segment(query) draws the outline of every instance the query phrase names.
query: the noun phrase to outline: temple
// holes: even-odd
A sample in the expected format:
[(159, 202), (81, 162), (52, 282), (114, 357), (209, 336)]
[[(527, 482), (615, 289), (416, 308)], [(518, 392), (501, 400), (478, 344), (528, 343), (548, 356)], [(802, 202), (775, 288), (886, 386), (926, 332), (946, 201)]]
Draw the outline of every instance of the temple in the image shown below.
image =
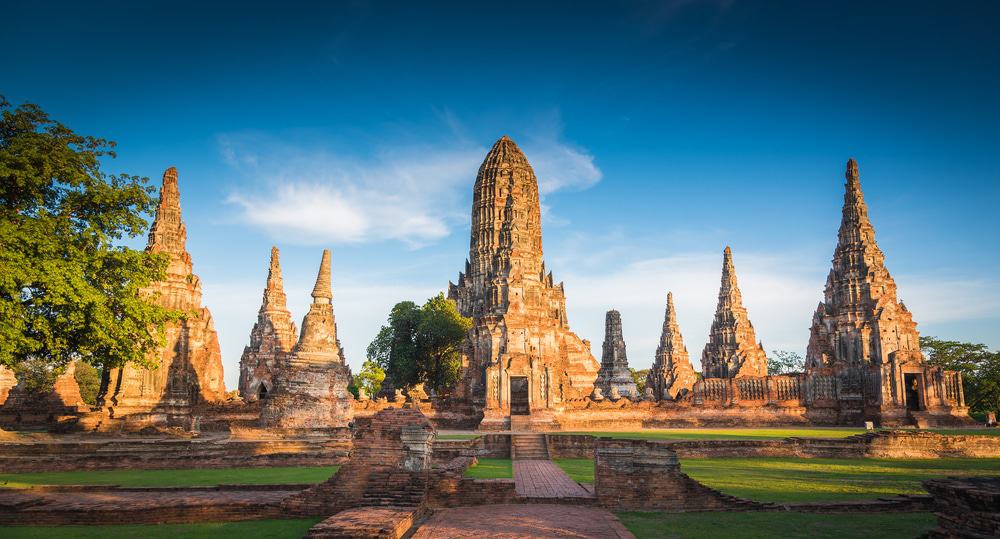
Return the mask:
[(698, 378), (689, 357), (677, 320), (672, 293), (668, 292), (667, 297), (667, 303), (661, 335), (652, 367), (647, 378), (647, 387), (651, 388), (655, 399), (674, 400), (690, 392)]
[(537, 178), (525, 155), (509, 137), (504, 136), (495, 143), (478, 171), (474, 189), (471, 229), (470, 255), (456, 285), (449, 283), (448, 297), (456, 302), (461, 314), (474, 320), (463, 353), (464, 376), (460, 391), (483, 413), (482, 428), (504, 428), (510, 424), (510, 415), (529, 415), (534, 420), (544, 420), (547, 413), (568, 399), (585, 397), (591, 393), (599, 366), (591, 353), (589, 344), (570, 330), (567, 318), (563, 283), (556, 284), (543, 262), (541, 219)]
[(605, 335), (603, 344), (601, 364), (595, 385), (606, 396), (616, 400), (619, 396), (627, 396), (634, 399), (639, 397), (637, 387), (629, 369), (626, 351), (626, 347), (622, 332), (622, 325), (620, 313), (616, 310), (606, 312)]
[(295, 345), (297, 338), (297, 329), (286, 304), (286, 296), (283, 287), (278, 247), (272, 247), (267, 281), (257, 319), (251, 331), (249, 345), (245, 347), (240, 362), (239, 393), (245, 402), (251, 402), (266, 397), (269, 392), (273, 390), (273, 380), (276, 369), (285, 354), (289, 353)]
[(858, 166), (854, 158), (847, 162), (844, 202), (837, 243), (822, 300), (814, 313), (806, 357), (807, 373), (814, 379), (831, 378), (834, 383), (818, 384), (812, 393), (813, 405), (837, 414), (837, 422), (854, 423), (862, 419), (873, 420), (885, 425), (951, 423), (955, 416), (966, 416), (960, 374), (925, 364), (920, 348), (919, 335), (911, 313), (897, 297), (896, 285), (885, 265), (885, 257), (875, 241), (875, 234), (861, 189)]
[(261, 413), (261, 425), (270, 428), (311, 433), (319, 433), (348, 426), (352, 416), (352, 397), (347, 388), (350, 380), (350, 370), (346, 364), (338, 337), (332, 302), (331, 271), (331, 253), (324, 249), (316, 282), (312, 292), (313, 302), (303, 320), (299, 340), (289, 354), (283, 354), (277, 369), (278, 374), (273, 381), (273, 389), (264, 403)]
[(180, 321), (166, 324), (166, 344), (157, 351), (157, 367), (148, 369), (131, 364), (104, 372), (98, 404), (114, 418), (129, 416), (154, 422), (189, 422), (191, 405), (220, 401), (225, 398), (222, 363), (218, 340), (210, 311), (202, 305), (201, 281), (194, 273), (191, 256), (186, 250), (186, 228), (182, 220), (177, 169), (171, 166), (163, 175), (160, 199), (148, 238), (147, 252), (167, 254), (169, 260), (164, 279), (141, 291), (161, 306), (184, 312), (187, 316)]
[(732, 250), (727, 245), (725, 249), (721, 282), (716, 313), (711, 327), (709, 341), (702, 353), (703, 377), (710, 378), (758, 377), (767, 375), (767, 356), (762, 346), (758, 341), (753, 326), (743, 305), (732, 257)]

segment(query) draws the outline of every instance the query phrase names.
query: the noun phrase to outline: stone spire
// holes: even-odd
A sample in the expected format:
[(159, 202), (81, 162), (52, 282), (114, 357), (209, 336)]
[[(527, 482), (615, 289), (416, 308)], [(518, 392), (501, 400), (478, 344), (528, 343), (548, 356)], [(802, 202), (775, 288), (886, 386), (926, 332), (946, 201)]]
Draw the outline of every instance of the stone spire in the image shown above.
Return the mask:
[(611, 310), (606, 313), (606, 327), (600, 368), (595, 386), (601, 390), (604, 395), (612, 395), (613, 389), (620, 395), (638, 397), (638, 391), (628, 366), (625, 342), (623, 338), (621, 316), (617, 310)]
[(221, 354), (210, 310), (202, 305), (201, 281), (193, 272), (192, 259), (186, 248), (186, 228), (182, 219), (177, 169), (171, 166), (163, 174), (160, 198), (148, 238), (147, 252), (168, 254), (168, 264), (165, 278), (143, 290), (142, 294), (149, 294), (159, 306), (186, 312), (186, 318), (166, 326), (167, 344), (157, 352), (158, 368), (150, 370), (131, 365), (106, 371), (99, 400), (105, 408), (113, 406), (115, 417), (136, 413), (158, 412), (155, 417), (183, 418), (188, 412), (188, 406), (193, 403), (222, 401), (225, 395)]
[(884, 364), (894, 354), (922, 362), (919, 344), (919, 334), (911, 314), (897, 298), (896, 284), (885, 266), (885, 258), (875, 241), (875, 234), (861, 188), (857, 162), (851, 158), (847, 163), (844, 201), (837, 243), (824, 292), (824, 299), (818, 306), (813, 319), (806, 359), (807, 367), (812, 369), (835, 365)]
[(320, 267), (315, 285), (312, 292), (313, 302), (303, 320), (301, 334), (295, 349), (298, 354), (316, 361), (344, 364), (337, 337), (335, 318), (332, 303), (330, 250), (324, 249)]
[(767, 358), (762, 346), (758, 343), (754, 328), (749, 320), (738, 285), (731, 249), (727, 246), (724, 252), (723, 269), (717, 309), (711, 328), (709, 341), (702, 354), (703, 375), (707, 378), (719, 378), (767, 375)]
[(278, 247), (272, 247), (269, 271), (258, 318), (251, 332), (249, 345), (245, 348), (240, 361), (240, 371), (239, 390), (242, 398), (246, 401), (253, 401), (266, 394), (273, 390), (273, 378), (283, 355), (291, 351), (296, 343), (297, 330), (286, 304), (286, 296), (283, 288)]
[(660, 340), (654, 359), (653, 365), (647, 378), (647, 387), (652, 387), (654, 396), (658, 399), (674, 399), (690, 391), (697, 380), (697, 376), (692, 365), (678, 325), (672, 293), (668, 291), (667, 302)]
[(299, 340), (290, 353), (283, 355), (275, 374), (273, 391), (269, 393), (261, 412), (261, 421), (264, 426), (275, 428), (314, 431), (348, 426), (352, 416), (351, 397), (347, 389), (350, 377), (337, 336), (337, 329), (333, 309), (330, 270), (330, 250), (324, 250), (315, 286), (312, 292), (313, 302), (303, 320)]
[(503, 136), (494, 144), (479, 169), (474, 187), (469, 258), (456, 284), (449, 284), (449, 298), (455, 301), (460, 313), (475, 321), (464, 351), (468, 364), (460, 390), (470, 401), (483, 402), (491, 412), (484, 421), (498, 419), (508, 409), (510, 392), (508, 377), (531, 378), (529, 399), (532, 410), (547, 409), (564, 399), (581, 398), (590, 394), (599, 366), (582, 340), (569, 329), (563, 284), (556, 282), (543, 263), (541, 220), (537, 177), (525, 155), (509, 137)]

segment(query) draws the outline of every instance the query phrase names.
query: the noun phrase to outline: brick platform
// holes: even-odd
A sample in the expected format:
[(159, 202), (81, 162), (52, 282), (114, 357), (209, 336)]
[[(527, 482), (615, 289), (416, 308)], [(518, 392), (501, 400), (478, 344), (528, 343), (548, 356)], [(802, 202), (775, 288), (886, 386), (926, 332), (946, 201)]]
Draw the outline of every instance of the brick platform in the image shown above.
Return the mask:
[(593, 494), (568, 477), (556, 464), (547, 460), (514, 460), (513, 468), (516, 492), (518, 496), (526, 498), (561, 499), (569, 498), (580, 499), (593, 499)]
[(310, 538), (339, 539), (397, 539), (403, 537), (410, 530), (421, 515), (422, 511), (414, 508), (380, 507), (359, 507), (353, 509), (342, 511), (331, 517), (324, 520), (311, 528), (305, 537)]
[(453, 508), (435, 512), (413, 535), (413, 539), (470, 538), (512, 539), (517, 538), (584, 538), (619, 539), (634, 538), (612, 513), (600, 508), (575, 506), (542, 504), (524, 505), (499, 505)]

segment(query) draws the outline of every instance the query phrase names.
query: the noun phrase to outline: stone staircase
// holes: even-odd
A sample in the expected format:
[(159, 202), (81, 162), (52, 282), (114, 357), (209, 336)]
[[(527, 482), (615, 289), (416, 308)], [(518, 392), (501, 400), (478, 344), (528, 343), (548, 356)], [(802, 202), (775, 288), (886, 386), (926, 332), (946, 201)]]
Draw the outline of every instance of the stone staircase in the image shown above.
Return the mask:
[(511, 434), (511, 444), (512, 458), (516, 460), (549, 460), (549, 455), (547, 449), (545, 434)]
[(398, 470), (388, 470), (384, 471), (377, 471), (371, 474), (360, 505), (369, 506), (417, 507), (423, 504), (427, 487), (427, 479), (423, 474), (402, 472)]

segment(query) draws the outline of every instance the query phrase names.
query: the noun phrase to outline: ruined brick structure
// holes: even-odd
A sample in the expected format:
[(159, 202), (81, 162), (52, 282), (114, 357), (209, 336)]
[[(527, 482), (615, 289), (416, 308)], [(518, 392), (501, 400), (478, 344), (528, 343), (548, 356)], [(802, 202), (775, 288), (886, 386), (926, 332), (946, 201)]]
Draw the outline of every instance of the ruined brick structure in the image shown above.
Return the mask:
[(155, 422), (178, 420), (183, 423), (188, 420), (192, 404), (220, 401), (225, 398), (222, 361), (218, 340), (210, 311), (202, 305), (201, 281), (193, 272), (192, 259), (186, 248), (186, 228), (182, 220), (177, 170), (173, 166), (163, 173), (160, 199), (148, 238), (147, 252), (167, 254), (169, 258), (165, 279), (155, 283), (140, 293), (147, 294), (161, 306), (185, 312), (187, 317), (166, 327), (166, 344), (157, 353), (158, 368), (148, 369), (133, 365), (105, 371), (98, 404), (116, 418), (132, 415), (142, 416)]
[(285, 355), (291, 351), (297, 341), (297, 330), (286, 304), (286, 296), (283, 288), (278, 247), (272, 247), (269, 271), (257, 320), (251, 332), (249, 345), (245, 347), (240, 362), (239, 392), (244, 401), (251, 402), (263, 397), (273, 390), (273, 378), (277, 367)]
[(767, 375), (767, 356), (762, 346), (758, 341), (753, 326), (743, 305), (732, 257), (731, 249), (727, 246), (724, 252), (723, 269), (716, 313), (711, 327), (709, 341), (702, 353), (703, 377), (708, 378), (728, 378)]
[(806, 358), (810, 384), (808, 399), (815, 413), (825, 412), (838, 415), (838, 422), (852, 423), (863, 419), (873, 419), (885, 425), (924, 421), (949, 420), (952, 415), (966, 416), (960, 374), (927, 365), (920, 350), (919, 335), (912, 315), (897, 297), (896, 285), (884, 264), (885, 257), (875, 242), (875, 234), (861, 189), (857, 162), (851, 158), (847, 164), (844, 202), (837, 244), (824, 292), (813, 318)]
[(9, 426), (18, 425), (40, 425), (60, 421), (61, 416), (67, 419), (84, 412), (89, 408), (82, 399), (79, 386), (75, 378), (76, 361), (72, 361), (55, 379), (52, 388), (41, 394), (31, 393), (22, 383), (17, 383), (9, 392), (0, 407), (0, 424)]
[(661, 335), (652, 367), (647, 378), (647, 388), (651, 388), (654, 396), (657, 400), (662, 399), (672, 400), (690, 392), (698, 378), (691, 362), (678, 325), (672, 293), (668, 292), (667, 303)]
[(960, 478), (952, 478), (923, 481), (923, 487), (934, 497), (934, 508), (938, 525), (922, 537), (934, 539), (980, 539), (1000, 537), (1000, 477), (978, 477)]
[(351, 373), (346, 364), (338, 337), (332, 301), (330, 250), (324, 250), (316, 282), (312, 292), (313, 302), (303, 320), (300, 337), (290, 354), (285, 354), (276, 371), (280, 374), (274, 381), (274, 388), (264, 403), (261, 413), (262, 426), (270, 428), (319, 432), (347, 427), (352, 419), (352, 397), (347, 389)]
[(603, 344), (601, 364), (595, 385), (606, 396), (610, 396), (614, 393), (633, 398), (639, 398), (637, 387), (629, 370), (625, 343), (622, 332), (622, 325), (620, 313), (616, 310), (606, 312), (606, 321), (605, 336)]
[(538, 185), (535, 174), (524, 154), (509, 137), (505, 136), (495, 143), (478, 171), (474, 189), (469, 259), (456, 284), (449, 284), (449, 298), (455, 301), (462, 315), (474, 318), (463, 353), (464, 374), (461, 392), (483, 412), (483, 428), (504, 428), (511, 414), (527, 414), (539, 421), (566, 399), (581, 398), (591, 393), (599, 365), (590, 352), (589, 345), (570, 330), (567, 318), (563, 283), (557, 284), (543, 263), (542, 238)]
[(17, 381), (14, 372), (10, 369), (1, 365), (0, 366), (0, 406), (5, 402), (10, 391), (16, 385)]

